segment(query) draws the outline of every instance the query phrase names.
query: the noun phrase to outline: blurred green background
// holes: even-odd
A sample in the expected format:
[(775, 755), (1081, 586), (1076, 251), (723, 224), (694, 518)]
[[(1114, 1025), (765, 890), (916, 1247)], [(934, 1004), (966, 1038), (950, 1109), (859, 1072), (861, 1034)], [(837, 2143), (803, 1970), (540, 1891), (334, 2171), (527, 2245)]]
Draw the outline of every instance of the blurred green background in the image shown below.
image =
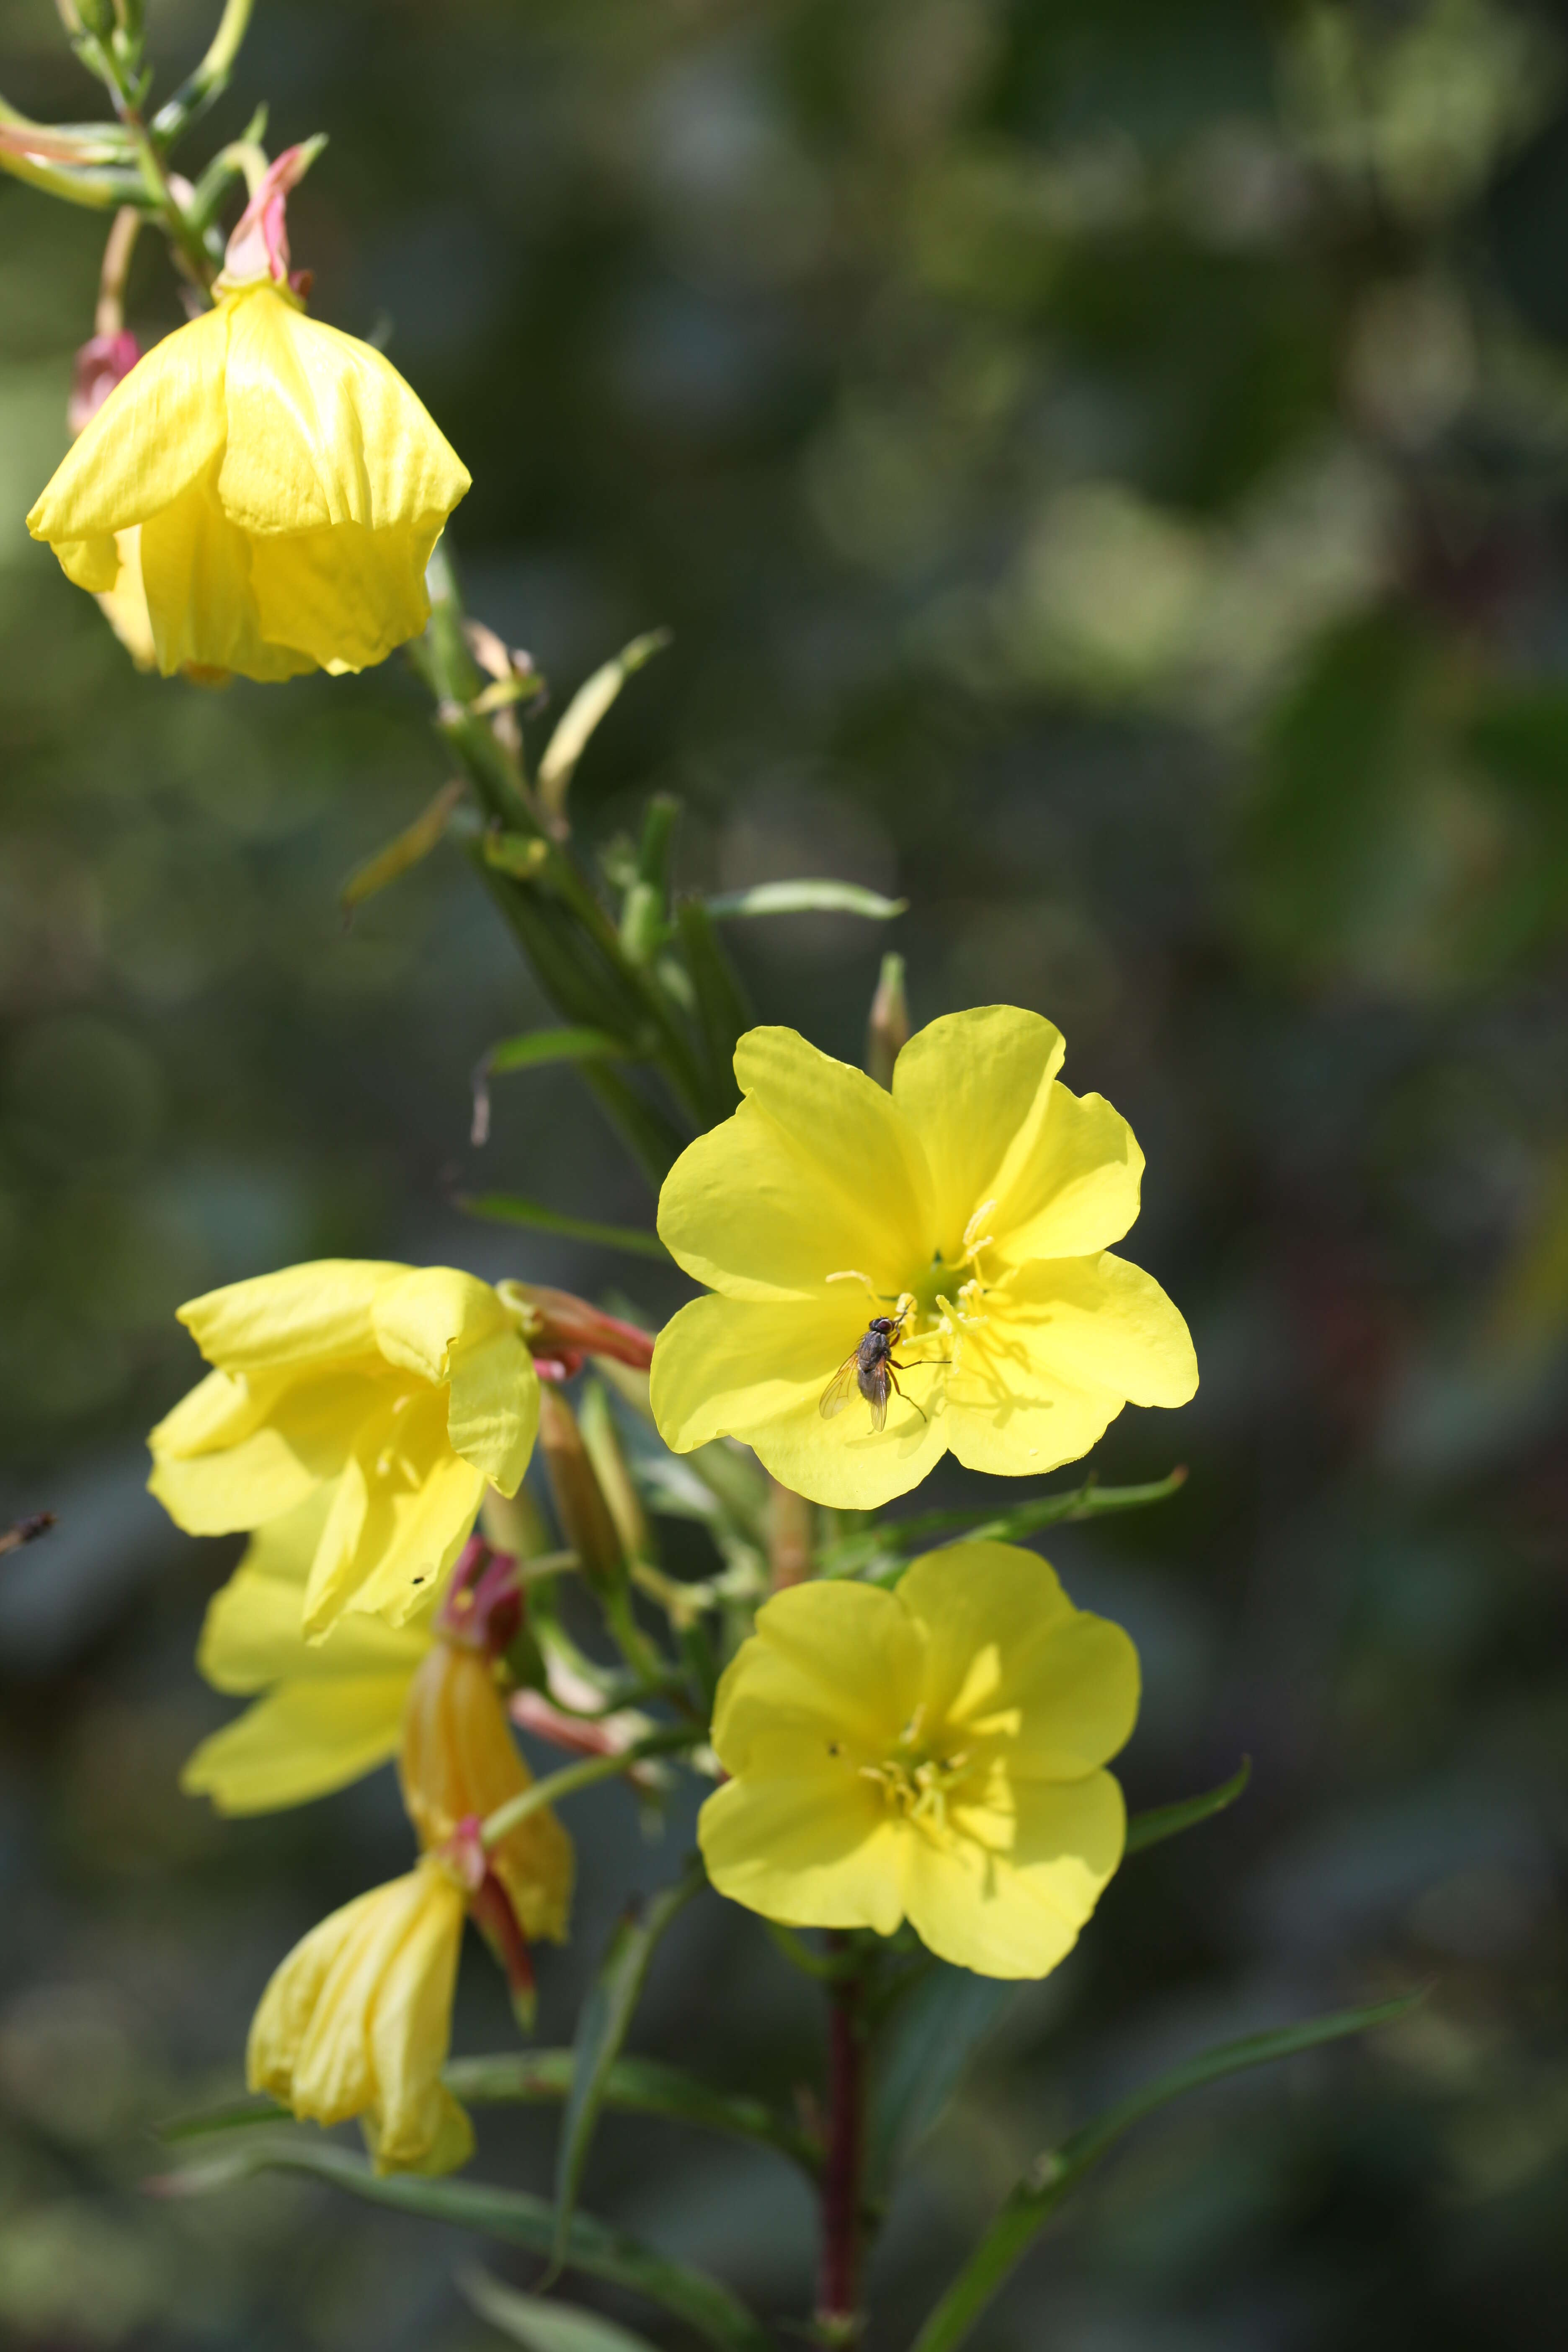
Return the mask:
[[(607, 838), (656, 783), (687, 801), (680, 871), (693, 887), (826, 872), (901, 892), (914, 1016), (1004, 998), (1061, 1024), (1070, 1084), (1109, 1094), (1147, 1149), (1146, 1209), (1130, 1244), (1192, 1319), (1205, 1381), (1181, 1416), (1128, 1412), (1095, 1457), (1108, 1478), (1193, 1473), (1163, 1511), (1064, 1532), (1049, 1549), (1076, 1599), (1123, 1619), (1143, 1648), (1148, 1701), (1125, 1770), (1135, 1805), (1191, 1792), (1254, 1757), (1254, 1787), (1233, 1815), (1126, 1869), (1071, 1963), (1023, 2001), (906, 2186), (872, 2275), (875, 2352), (893, 2352), (1022, 2165), (1071, 2119), (1205, 2040), (1428, 1979), (1427, 2007), (1373, 2042), (1211, 2093), (1147, 2126), (1035, 2254), (973, 2340), (982, 2352), (1284, 2352), (1559, 2347), (1568, 2333), (1566, 1322), (1568, 1318), (1568, 44), (1555, 12), (1477, 0), (1264, 7), (1224, 0), (262, 0), (234, 90), (199, 138), (199, 160), (268, 97), (273, 143), (331, 133), (290, 222), (320, 317), (385, 341), (474, 472), (452, 533), (471, 605), (566, 690), (637, 629), (676, 631), (600, 730), (574, 788), (584, 834)], [(190, 1664), (201, 1609), (237, 1549), (178, 1538), (142, 1495), (142, 1432), (195, 1375), (173, 1307), (210, 1285), (328, 1251), (447, 1261), (674, 1305), (674, 1277), (464, 1220), (450, 1197), (480, 1181), (636, 1223), (650, 1202), (569, 1076), (501, 1081), (488, 1149), (468, 1147), (468, 1068), (542, 1010), (457, 853), (443, 852), (342, 929), (336, 886), (445, 781), (423, 694), (398, 658), (364, 678), (216, 693), (142, 678), (20, 520), (60, 454), (72, 349), (89, 332), (103, 220), (0, 182), (0, 1519), (47, 1506), (59, 1529), (0, 1569), (0, 2334), (37, 2352), (479, 2352), (442, 2235), (282, 2181), (176, 2207), (142, 2197), (156, 2118), (237, 2087), (248, 2011), (289, 1940), (407, 1853), (390, 1774), (295, 1815), (226, 1826), (174, 1790), (181, 1757), (224, 1713)], [(589, 2176), (589, 2204), (717, 2268), (771, 2313), (809, 2299), (810, 2213), (763, 2159), (612, 2121)], [(658, 1963), (637, 2046), (782, 2089), (819, 2065), (815, 2004), (745, 1921), (706, 1900)], [(738, 946), (759, 1012), (856, 1059), (884, 931), (816, 916), (749, 926)], [(625, 1887), (671, 1874), (615, 1791), (583, 1801), (580, 1937), (542, 1964), (542, 2037), (557, 2041)], [(0, 89), (35, 116), (78, 120), (94, 105), (47, 0), (0, 0)], [(549, 2122), (485, 2123), (479, 2170), (546, 2189)], [(216, 7), (153, 0), (164, 89), (204, 43)], [(481, 1956), (465, 1977), (457, 2047), (504, 2045), (504, 2009)], [(171, 277), (144, 238), (129, 309), (144, 339), (179, 323)]]

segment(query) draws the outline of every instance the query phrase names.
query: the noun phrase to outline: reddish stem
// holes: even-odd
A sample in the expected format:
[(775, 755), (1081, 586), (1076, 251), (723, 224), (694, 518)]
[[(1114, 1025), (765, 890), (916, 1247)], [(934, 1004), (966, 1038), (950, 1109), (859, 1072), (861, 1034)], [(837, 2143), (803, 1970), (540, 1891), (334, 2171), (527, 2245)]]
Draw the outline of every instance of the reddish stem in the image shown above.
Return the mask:
[[(853, 2345), (861, 2331), (858, 2296), (861, 2242), (861, 2191), (865, 2055), (860, 2017), (860, 1988), (858, 1979), (847, 1975), (831, 1986), (829, 2021), (827, 2141), (821, 2191), (822, 2239), (816, 2322), (826, 2340), (837, 2345)], [(836, 1934), (827, 1938), (830, 1950), (846, 1951), (848, 1938)]]

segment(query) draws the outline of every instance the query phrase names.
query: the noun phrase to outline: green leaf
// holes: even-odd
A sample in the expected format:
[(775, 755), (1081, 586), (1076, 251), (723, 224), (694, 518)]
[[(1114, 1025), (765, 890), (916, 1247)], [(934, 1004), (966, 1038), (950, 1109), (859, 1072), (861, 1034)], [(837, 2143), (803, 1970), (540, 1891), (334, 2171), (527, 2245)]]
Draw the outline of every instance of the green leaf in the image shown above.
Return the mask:
[(1240, 1797), (1249, 1783), (1251, 1769), (1250, 1758), (1245, 1758), (1235, 1774), (1224, 1783), (1200, 1795), (1133, 1815), (1128, 1822), (1124, 1854), (1129, 1856), (1198, 1824), (1227, 1808)]
[(354, 867), (340, 889), (339, 902), (347, 919), (354, 908), (395, 881), (430, 853), (441, 840), (468, 787), (462, 779), (454, 779), (442, 787), (416, 819), (381, 849)]
[(656, 1234), (570, 1216), (515, 1194), (489, 1192), (479, 1195), (456, 1195), (456, 1205), (472, 1215), (491, 1221), (518, 1224), (665, 1262), (668, 1255)]
[[(192, 2196), (214, 2192), (272, 2168), (328, 2179), (359, 2198), (383, 2208), (494, 2237), (548, 2257), (556, 2238), (554, 2209), (540, 2198), (464, 2180), (405, 2174), (378, 2177), (363, 2159), (328, 2143), (281, 2138), (245, 2144), (201, 2166), (195, 2166), (152, 2184), (163, 2196)], [(773, 2352), (769, 2337), (752, 2315), (719, 2283), (661, 2256), (634, 2238), (589, 2216), (578, 2214), (571, 2221), (566, 2254), (567, 2266), (631, 2289), (688, 2324), (719, 2352)]]
[(687, 968), (693, 986), (712, 1087), (711, 1109), (716, 1119), (727, 1117), (741, 1098), (733, 1072), (733, 1055), (738, 1040), (753, 1018), (738, 978), (706, 908), (698, 900), (686, 900), (677, 909), (677, 919)]
[(503, 2335), (532, 2352), (654, 2352), (647, 2340), (603, 2317), (515, 2289), (478, 2268), (464, 2268), (457, 2273), (457, 2284), (474, 2311)]
[(490, 1121), (489, 1081), (494, 1076), (560, 1063), (627, 1058), (627, 1046), (604, 1030), (584, 1026), (535, 1030), (501, 1041), (488, 1050), (476, 1066), (473, 1076), (473, 1115), (470, 1141), (476, 1149), (488, 1141)]
[(169, 2143), (264, 2125), (275, 2126), (290, 2121), (289, 2111), (268, 2097), (227, 2102), (216, 2107), (173, 2117), (156, 2126), (157, 2137)]
[(1079, 1487), (1039, 1497), (989, 1518), (977, 1518), (972, 1509), (929, 1512), (849, 1536), (824, 1552), (821, 1573), (829, 1577), (865, 1576), (877, 1582), (897, 1582), (915, 1551), (931, 1537), (948, 1537), (956, 1541), (1016, 1541), (1045, 1528), (1149, 1506), (1168, 1498), (1181, 1488), (1189, 1474), (1180, 1465), (1163, 1480), (1125, 1487), (1100, 1487), (1092, 1474)]
[(702, 903), (708, 915), (715, 919), (760, 917), (801, 912), (841, 912), (880, 920), (893, 919), (907, 910), (907, 899), (891, 899), (863, 887), (832, 879), (803, 879), (759, 884), (747, 888), (709, 897)]
[[(601, 2106), (616, 2111), (647, 2115), (771, 2147), (815, 2173), (821, 2163), (817, 2145), (759, 2100), (721, 2093), (677, 2067), (647, 2058), (617, 2057), (603, 2079)], [(464, 2105), (518, 2103), (544, 2104), (566, 2100), (571, 2091), (575, 2058), (574, 2051), (555, 2048), (450, 2060), (443, 2079)]]
[(574, 772), (591, 737), (617, 698), (627, 678), (671, 642), (671, 631), (662, 627), (634, 639), (617, 656), (604, 665), (578, 689), (555, 729), (541, 761), (536, 778), (540, 803), (551, 817), (560, 820)]
[(556, 2234), (552, 2255), (558, 2263), (566, 2259), (573, 2216), (599, 2112), (605, 2101), (610, 2074), (630, 2026), (658, 1941), (675, 1917), (706, 1881), (700, 1858), (693, 1855), (679, 1880), (646, 1904), (628, 1910), (618, 1924), (580, 2012), (571, 2086), (562, 2123), (556, 2166)]
[(1016, 1982), (986, 1978), (941, 1961), (923, 1970), (912, 1986), (898, 1996), (889, 2019), (877, 2038), (867, 2122), (868, 2184), (873, 2195), (884, 2193), (911, 2150), (939, 2119), (979, 2046), (1021, 1991)]
[(1068, 2139), (1060, 2148), (1042, 2155), (1011, 2194), (994, 2225), (926, 2321), (911, 2352), (953, 2352), (1047, 2221), (1098, 2161), (1135, 2122), (1186, 2092), (1232, 2074), (1274, 2062), (1394, 2020), (1426, 1996), (1418, 1990), (1388, 2001), (1334, 2013), (1295, 2026), (1249, 2036), (1219, 2046), (1167, 2072)]

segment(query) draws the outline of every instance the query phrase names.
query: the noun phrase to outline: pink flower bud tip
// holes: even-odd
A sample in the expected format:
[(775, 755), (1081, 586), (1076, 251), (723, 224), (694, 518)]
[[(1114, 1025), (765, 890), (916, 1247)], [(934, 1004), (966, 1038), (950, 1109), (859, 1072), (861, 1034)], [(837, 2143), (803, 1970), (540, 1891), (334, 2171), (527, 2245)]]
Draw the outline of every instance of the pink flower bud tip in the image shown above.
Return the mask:
[(76, 355), (72, 386), (68, 404), (68, 425), (73, 436), (80, 434), (109, 395), (133, 369), (142, 354), (134, 334), (122, 330), (109, 335), (94, 335), (79, 348)]
[(437, 1617), (436, 1631), (444, 1641), (495, 1658), (506, 1651), (521, 1630), (524, 1611), (514, 1557), (494, 1549), (478, 1534), (470, 1538), (457, 1564), (448, 1591)]

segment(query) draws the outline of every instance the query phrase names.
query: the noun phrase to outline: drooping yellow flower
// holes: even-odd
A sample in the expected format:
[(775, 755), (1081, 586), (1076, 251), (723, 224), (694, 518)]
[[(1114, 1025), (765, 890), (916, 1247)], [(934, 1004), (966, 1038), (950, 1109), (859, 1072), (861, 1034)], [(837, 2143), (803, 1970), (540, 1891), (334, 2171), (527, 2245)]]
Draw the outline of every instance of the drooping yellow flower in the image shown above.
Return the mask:
[(439, 2080), (449, 2045), (453, 1990), (466, 1909), (464, 1890), (441, 1861), (426, 1856), (411, 1874), (368, 1892), (329, 1916), (296, 1945), (271, 1978), (252, 2022), (247, 2051), (248, 2085), (287, 2103), (298, 2116), (328, 2126), (360, 2117), (378, 2171), (447, 2171), (466, 2161), (474, 2145), (468, 2116)]
[(216, 306), (157, 343), (116, 386), (77, 439), (26, 520), (33, 537), (49, 543), (73, 583), (129, 610), (139, 574), (159, 667), (166, 677), (184, 667), (277, 681), (315, 669), (359, 671), (422, 629), (429, 613), (424, 570), (448, 515), (470, 486), (468, 473), (410, 389), (379, 352), (306, 315), (300, 296), (265, 269), (239, 283), (220, 278)]
[[(1125, 1403), (1179, 1406), (1197, 1387), (1196, 1360), (1184, 1319), (1151, 1276), (1109, 1251), (1137, 1217), (1142, 1156), (1124, 1119), (1099, 1096), (1074, 1097), (1057, 1079), (1065, 1049), (1059, 1032), (1037, 1014), (1000, 1005), (942, 1017), (915, 1035), (898, 1055), (890, 1093), (782, 1028), (752, 1030), (734, 1056), (744, 1099), (733, 1117), (690, 1146), (671, 1169), (659, 1198), (658, 1233), (679, 1264), (712, 1291), (676, 1315), (656, 1344), (650, 1396), (662, 1436), (679, 1453), (726, 1433), (745, 1440), (784, 1486), (833, 1507), (874, 1507), (917, 1485), (950, 1448), (971, 1469), (1011, 1475), (1041, 1474), (1085, 1454)], [(876, 1316), (900, 1319), (885, 1429), (852, 1387), (847, 1407), (824, 1417), (824, 1391)]]
[(323, 1484), (301, 1505), (253, 1535), (238, 1568), (209, 1604), (196, 1656), (201, 1674), (218, 1691), (255, 1699), (242, 1715), (202, 1742), (183, 1769), (180, 1786), (189, 1795), (207, 1795), (222, 1814), (248, 1815), (291, 1806), (333, 1791), (388, 1761), (397, 1751), (410, 1684), (433, 1639), (430, 1622), (440, 1588), (433, 1582), (415, 1614), (401, 1627), (361, 1612), (340, 1616), (322, 1641), (308, 1643), (301, 1625), (304, 1592), (331, 1500), (331, 1486)]
[[(480, 1649), (439, 1639), (416, 1671), (407, 1693), (400, 1759), (404, 1801), (425, 1848), (444, 1846), (468, 1820), (482, 1819), (533, 1783), (514, 1742), (489, 1660)], [(528, 1940), (565, 1940), (574, 1867), (573, 1842), (547, 1806), (531, 1814), (489, 1851), (488, 1864), (503, 1886), (516, 1920)]]
[(1047, 1562), (1016, 1547), (976, 1541), (918, 1559), (894, 1591), (853, 1582), (818, 1581), (790, 1587), (767, 1602), (720, 1685), (711, 1736), (731, 1780), (703, 1804), (698, 1833), (710, 1879), (720, 1892), (784, 1924), (892, 1932), (904, 1917), (942, 1959), (998, 1978), (1042, 1978), (1069, 1952), (1122, 1854), (1126, 1820), (1119, 1784), (1102, 1767), (1129, 1738), (1137, 1712), (1140, 1671), (1131, 1641), (1113, 1623), (1073, 1608)]
[(152, 1433), (153, 1489), (179, 1526), (196, 1535), (258, 1529), (297, 1509), (323, 1485), (331, 1489), (303, 1595), (305, 1632), (321, 1637), (344, 1611), (373, 1612), (405, 1625), (451, 1567), (472, 1527), (488, 1484), (512, 1495), (526, 1469), (538, 1423), (538, 1378), (513, 1317), (492, 1286), (452, 1269), (346, 1260), (322, 1261), (227, 1286), (179, 1310), (214, 1370)]

